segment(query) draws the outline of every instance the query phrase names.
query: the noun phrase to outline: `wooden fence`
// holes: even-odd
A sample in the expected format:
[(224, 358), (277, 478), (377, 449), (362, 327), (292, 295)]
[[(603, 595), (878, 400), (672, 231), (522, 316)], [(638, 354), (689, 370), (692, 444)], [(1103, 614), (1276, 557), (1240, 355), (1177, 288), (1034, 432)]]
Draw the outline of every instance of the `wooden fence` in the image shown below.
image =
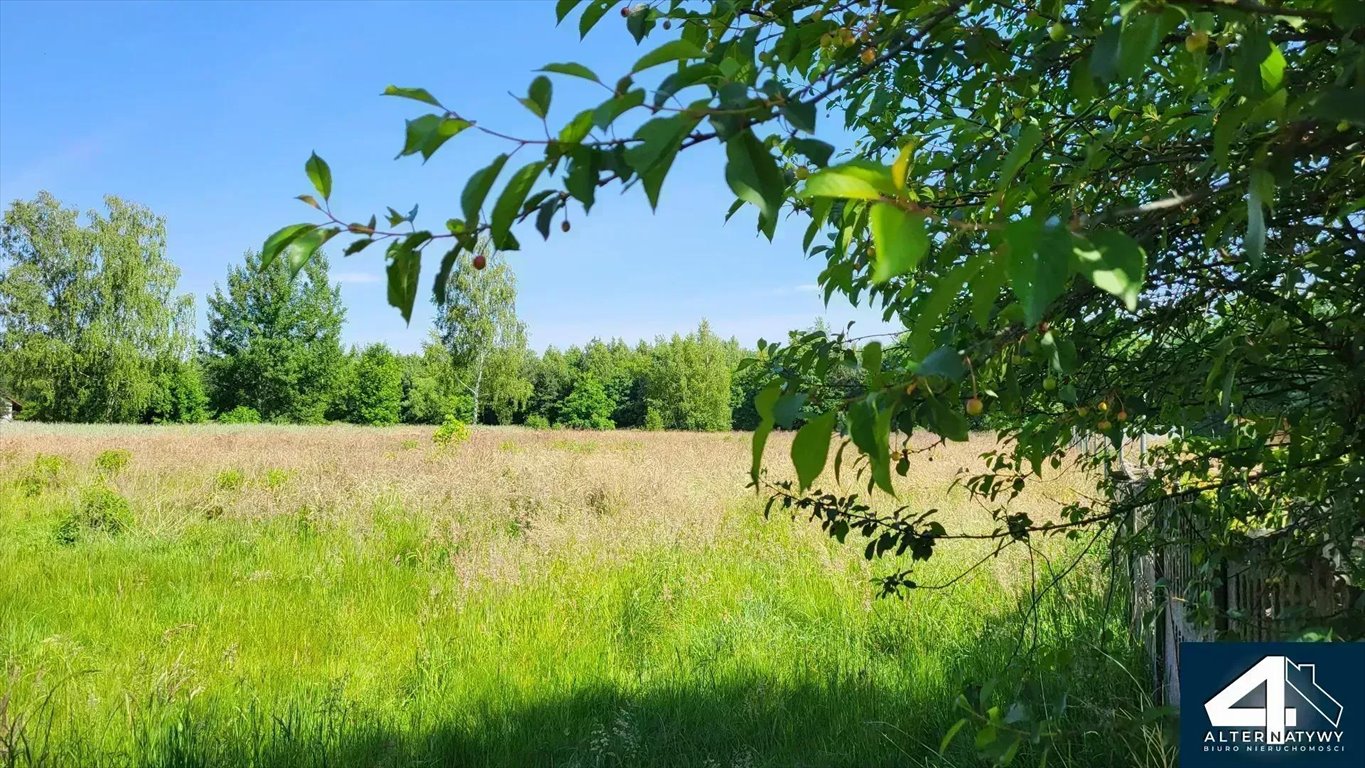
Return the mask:
[[(1189, 641), (1240, 640), (1251, 641), (1283, 640), (1318, 620), (1347, 610), (1359, 597), (1359, 589), (1342, 581), (1328, 558), (1317, 553), (1287, 568), (1282, 559), (1269, 556), (1268, 547), (1256, 543), (1270, 541), (1270, 530), (1254, 534), (1243, 558), (1220, 564), (1212, 577), (1200, 575), (1186, 543), (1200, 537), (1199, 519), (1189, 498), (1169, 497), (1137, 509), (1125, 534), (1145, 539), (1129, 559), (1133, 627), (1147, 648), (1156, 698), (1179, 707), (1180, 642)], [(1145, 489), (1148, 481), (1140, 477), (1121, 478), (1121, 497), (1134, 498)]]

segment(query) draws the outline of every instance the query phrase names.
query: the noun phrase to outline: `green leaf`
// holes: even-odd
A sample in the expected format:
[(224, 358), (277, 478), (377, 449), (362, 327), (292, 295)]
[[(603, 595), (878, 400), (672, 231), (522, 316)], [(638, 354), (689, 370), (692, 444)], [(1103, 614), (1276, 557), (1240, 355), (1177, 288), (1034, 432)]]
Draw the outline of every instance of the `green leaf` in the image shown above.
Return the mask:
[(855, 445), (868, 457), (870, 469), (874, 483), (888, 494), (894, 496), (894, 489), (891, 483), (889, 460), (889, 433), (890, 409), (878, 408), (869, 396), (856, 402), (848, 408), (847, 415), (849, 434)]
[(307, 204), (316, 209), (321, 210), (322, 206), (320, 205), (315, 197), (311, 195), (303, 194), (304, 195), (299, 195), (295, 198)]
[(644, 103), (646, 93), (643, 89), (634, 89), (621, 96), (609, 99), (598, 106), (593, 112), (593, 122), (598, 128), (605, 129), (623, 113)]
[(317, 228), (315, 224), (302, 223), (285, 226), (268, 237), (261, 249), (261, 265), (262, 269), (269, 267), (282, 250), (298, 237)]
[(880, 200), (884, 195), (894, 197), (896, 192), (889, 169), (881, 165), (864, 161), (856, 161), (818, 171), (808, 178), (801, 193), (803, 197), (829, 197), (847, 199)]
[(443, 306), (446, 302), (449, 277), (455, 263), (462, 252), (461, 247), (457, 245), (443, 255), (434, 284), (433, 289), (435, 300), (438, 305)]
[(883, 283), (894, 277), (909, 273), (915, 268), (928, 250), (929, 240), (923, 215), (906, 211), (891, 203), (879, 202), (873, 204), (869, 216), (871, 231), (876, 252), (872, 279), (874, 283)]
[(314, 152), (310, 156), (305, 166), (306, 173), (315, 188), (322, 196), (325, 201), (329, 199), (332, 186), (332, 178), (330, 169), (326, 162)]
[(593, 110), (584, 110), (561, 129), (557, 139), (563, 144), (568, 145), (581, 143), (590, 133), (593, 122)]
[(1073, 249), (1077, 271), (1091, 281), (1095, 286), (1120, 298), (1129, 311), (1135, 311), (1145, 273), (1146, 261), (1145, 251), (1125, 233), (1112, 230), (1102, 230), (1089, 233), (1087, 242), (1078, 238)]
[(1365, 125), (1365, 86), (1343, 87), (1330, 88), (1319, 94), (1311, 108), (1312, 113), (1327, 120), (1345, 121), (1357, 125)]
[(633, 137), (639, 141), (625, 151), (625, 161), (638, 174), (642, 174), (651, 168), (672, 150), (676, 149), (697, 122), (699, 118), (683, 113), (672, 116), (652, 119), (639, 127)]
[(1274, 179), (1268, 171), (1256, 167), (1251, 173), (1248, 195), (1247, 229), (1245, 243), (1248, 259), (1253, 267), (1259, 267), (1265, 251), (1266, 233), (1264, 214), (1264, 207), (1274, 195)]
[(436, 98), (426, 90), (421, 88), (407, 88), (390, 85), (385, 88), (382, 95), (393, 96), (410, 99), (436, 106), (445, 109)]
[(932, 431), (942, 437), (955, 442), (963, 442), (969, 439), (969, 426), (964, 412), (957, 409), (948, 407), (942, 400), (936, 397), (930, 396), (928, 402), (932, 422), (929, 426)]
[(552, 84), (548, 77), (542, 75), (535, 78), (530, 85), (528, 91), (528, 96), (518, 100), (539, 118), (545, 118), (548, 114), (552, 93)]
[(285, 248), (282, 254), (290, 270), (291, 278), (296, 276), (311, 258), (318, 248), (342, 230), (335, 228), (315, 228), (294, 238)]
[(405, 321), (409, 323), (416, 294), (422, 256), (416, 247), (432, 238), (429, 233), (419, 232), (391, 244), (388, 250), (388, 264), (386, 270), (388, 281), (387, 297), (390, 305), (399, 309)]
[(1091, 53), (1089, 69), (1092, 78), (1106, 84), (1113, 80), (1118, 70), (1121, 30), (1116, 26), (1109, 26), (1104, 29), (1096, 40)]
[(490, 234), (494, 247), (509, 251), (507, 237), (516, 216), (534, 184), (545, 168), (545, 161), (537, 161), (522, 167), (512, 176), (495, 204), (490, 223)]
[(462, 119), (445, 117), (429, 114), (406, 122), (406, 131), (404, 147), (397, 157), (401, 157), (420, 153), (426, 162), (446, 141), (468, 128), (472, 124)]
[(1261, 63), (1259, 68), (1263, 87), (1267, 93), (1272, 93), (1280, 88), (1283, 82), (1286, 60), (1277, 45), (1270, 43), (1269, 48), (1269, 53)]
[(955, 737), (968, 722), (967, 718), (960, 718), (954, 725), (950, 727), (941, 740), (938, 751), (940, 757), (948, 749)]
[(1009, 222), (1005, 228), (1005, 243), (1008, 250), (1007, 269), (1012, 290), (1019, 299), (1028, 325), (1036, 325), (1042, 318), (1051, 302), (1062, 293), (1069, 271), (1071, 256), (1071, 233), (1061, 226), (1049, 227), (1045, 230), (1036, 219)]
[(1021, 167), (1029, 160), (1042, 138), (1041, 129), (1036, 124), (1027, 124), (1021, 130), (1017, 141), (1004, 160), (1001, 167), (999, 183), (999, 189), (1004, 190), (1011, 183)]
[(1161, 16), (1157, 13), (1136, 13), (1128, 16), (1124, 21), (1119, 40), (1117, 72), (1121, 79), (1132, 79), (1141, 74), (1152, 57), (1160, 40), (1161, 30)]
[(641, 57), (632, 68), (631, 73), (634, 74), (654, 66), (673, 61), (705, 58), (705, 53), (693, 43), (683, 39), (677, 39), (668, 42)]
[(827, 166), (834, 150), (833, 146), (825, 142), (808, 138), (794, 138), (789, 141), (790, 146), (805, 157), (813, 164), (818, 167)]
[(955, 382), (961, 381), (968, 371), (962, 361), (962, 355), (955, 349), (949, 346), (942, 346), (934, 350), (919, 363), (914, 369), (915, 373), (921, 376), (939, 376)]
[(773, 158), (766, 145), (758, 140), (751, 131), (746, 130), (726, 143), (727, 162), (725, 176), (731, 190), (741, 199), (759, 208), (761, 222), (776, 223), (778, 211), (782, 201), (785, 184)]
[(760, 421), (754, 432), (751, 445), (752, 451), (751, 478), (755, 484), (759, 481), (763, 455), (767, 439), (774, 425), (774, 408), (781, 392), (781, 386), (779, 382), (774, 381), (763, 388), (754, 398), (755, 409)]
[(586, 36), (613, 4), (610, 0), (591, 0), (580, 17), (579, 24), (580, 39)]
[(369, 238), (362, 238), (354, 241), (347, 246), (343, 252), (343, 256), (349, 257), (360, 252), (373, 243), (373, 239)]
[(578, 4), (582, 0), (557, 0), (555, 11), (556, 15), (557, 24), (563, 20)]
[(597, 75), (584, 65), (574, 62), (568, 62), (564, 63), (554, 63), (548, 64), (537, 71), (544, 72), (552, 72), (585, 79), (595, 82), (601, 82)]
[(782, 113), (791, 125), (799, 130), (809, 133), (814, 133), (816, 128), (816, 108), (814, 103), (796, 100), (786, 102), (782, 107)]
[(497, 177), (500, 173), (508, 158), (508, 154), (502, 154), (495, 158), (490, 165), (474, 173), (469, 179), (461, 196), (462, 211), (468, 226), (472, 228), (478, 220), (479, 212), (485, 201)]
[(792, 461), (796, 469), (801, 489), (806, 490), (822, 472), (827, 461), (832, 432), (836, 421), (836, 413), (831, 411), (814, 418), (801, 427), (794, 439), (791, 448)]

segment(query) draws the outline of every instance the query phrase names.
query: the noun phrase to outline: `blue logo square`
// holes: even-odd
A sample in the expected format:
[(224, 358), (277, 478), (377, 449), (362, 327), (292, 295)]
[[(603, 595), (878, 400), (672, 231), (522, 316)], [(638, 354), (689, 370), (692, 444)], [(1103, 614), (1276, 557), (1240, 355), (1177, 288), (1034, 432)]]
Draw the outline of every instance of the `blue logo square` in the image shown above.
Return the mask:
[(1365, 643), (1255, 643), (1221, 642), (1217, 643), (1181, 643), (1179, 660), (1181, 765), (1186, 768), (1280, 767), (1284, 768), (1359, 768), (1365, 765)]

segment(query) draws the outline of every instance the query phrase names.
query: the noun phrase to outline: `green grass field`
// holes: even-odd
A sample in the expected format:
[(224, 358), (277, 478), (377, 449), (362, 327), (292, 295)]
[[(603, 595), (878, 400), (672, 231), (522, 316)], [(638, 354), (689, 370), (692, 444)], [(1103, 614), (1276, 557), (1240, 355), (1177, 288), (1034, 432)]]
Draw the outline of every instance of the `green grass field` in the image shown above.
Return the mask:
[[(423, 429), (243, 427), (90, 428), (11, 425), (0, 437), (0, 765), (142, 766), (979, 766), (968, 728), (941, 757), (938, 741), (960, 716), (953, 704), (965, 686), (1001, 671), (1021, 641), (1034, 655), (1068, 649), (1069, 733), (1049, 757), (1050, 766), (1151, 765), (1150, 733), (1126, 715), (1141, 696), (1119, 606), (1106, 612), (1097, 554), (1027, 616), (1029, 558), (1016, 554), (992, 562), (951, 589), (878, 600), (871, 578), (904, 563), (864, 561), (861, 545), (833, 543), (805, 520), (763, 519), (760, 502), (743, 487), (749, 436), (645, 433), (590, 434), (480, 428), (465, 445), (439, 450)], [(987, 525), (983, 514), (949, 483), (988, 443), (973, 442), (915, 466), (901, 496), (938, 507), (957, 525)], [(924, 585), (944, 581), (981, 554), (978, 546), (947, 547), (916, 575)], [(1045, 510), (1075, 491), (1060, 480), (1020, 501)], [(1059, 541), (1045, 545), (1054, 565), (1081, 544)], [(779, 436), (768, 449), (777, 465), (789, 444)], [(104, 486), (128, 502), (128, 510), (93, 490)], [(1015, 763), (1038, 764), (1039, 754), (1024, 750)], [(127, 467), (105, 453), (128, 450)], [(1099, 647), (1105, 624), (1115, 636)]]

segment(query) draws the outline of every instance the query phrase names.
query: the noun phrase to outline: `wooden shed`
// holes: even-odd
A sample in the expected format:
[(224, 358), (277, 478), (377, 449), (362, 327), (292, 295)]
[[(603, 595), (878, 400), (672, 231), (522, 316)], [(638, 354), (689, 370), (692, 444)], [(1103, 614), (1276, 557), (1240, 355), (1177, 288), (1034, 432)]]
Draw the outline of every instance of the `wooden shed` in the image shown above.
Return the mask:
[(23, 407), (21, 403), (6, 393), (0, 391), (0, 422), (5, 422), (12, 421), (15, 414), (21, 412)]

